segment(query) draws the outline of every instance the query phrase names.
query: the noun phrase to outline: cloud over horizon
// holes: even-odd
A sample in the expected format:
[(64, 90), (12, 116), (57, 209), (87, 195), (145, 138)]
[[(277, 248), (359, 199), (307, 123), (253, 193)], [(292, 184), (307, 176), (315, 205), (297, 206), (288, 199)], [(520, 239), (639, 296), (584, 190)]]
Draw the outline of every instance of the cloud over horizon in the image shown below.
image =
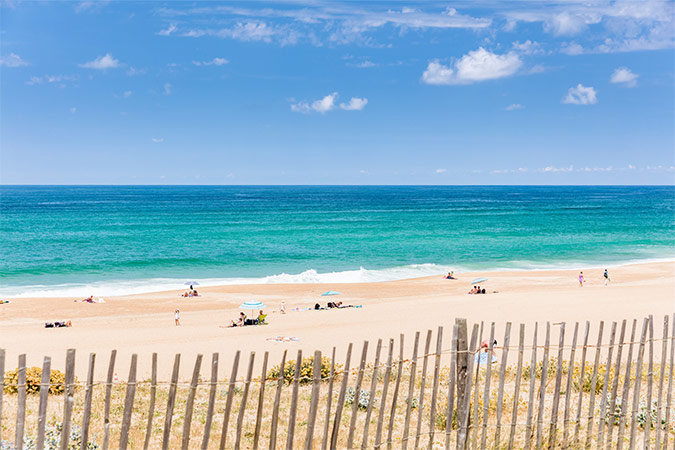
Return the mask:
[(422, 75), (422, 81), (427, 84), (436, 85), (456, 85), (467, 84), (506, 77), (514, 75), (522, 65), (520, 57), (515, 53), (511, 52), (501, 55), (495, 54), (479, 46), (478, 50), (471, 51), (450, 65), (443, 65), (437, 60), (431, 61)]

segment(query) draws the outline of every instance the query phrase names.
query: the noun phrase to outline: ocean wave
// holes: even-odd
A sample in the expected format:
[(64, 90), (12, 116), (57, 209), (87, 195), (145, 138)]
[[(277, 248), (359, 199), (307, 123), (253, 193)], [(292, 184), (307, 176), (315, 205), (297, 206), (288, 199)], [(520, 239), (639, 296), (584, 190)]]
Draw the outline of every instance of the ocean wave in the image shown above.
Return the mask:
[[(675, 257), (660, 258), (630, 259), (615, 262), (569, 261), (553, 261), (545, 263), (532, 261), (511, 261), (507, 263), (480, 263), (463, 266), (465, 267), (441, 265), (431, 263), (407, 265), (383, 269), (368, 269), (361, 267), (357, 270), (351, 270), (321, 273), (316, 270), (311, 269), (295, 274), (282, 273), (263, 277), (213, 278), (203, 279), (197, 278), (200, 287), (236, 285), (289, 284), (337, 284), (381, 282), (442, 275), (452, 271), (458, 272), (523, 271), (589, 269), (611, 268), (629, 264), (663, 262), (675, 262)], [(187, 289), (184, 279), (166, 278), (153, 278), (136, 280), (112, 280), (89, 283), (73, 283), (50, 285), (36, 285), (14, 286), (0, 285), (0, 298), (55, 298), (66, 297), (83, 298), (92, 295), (96, 298), (108, 296), (118, 296)]]

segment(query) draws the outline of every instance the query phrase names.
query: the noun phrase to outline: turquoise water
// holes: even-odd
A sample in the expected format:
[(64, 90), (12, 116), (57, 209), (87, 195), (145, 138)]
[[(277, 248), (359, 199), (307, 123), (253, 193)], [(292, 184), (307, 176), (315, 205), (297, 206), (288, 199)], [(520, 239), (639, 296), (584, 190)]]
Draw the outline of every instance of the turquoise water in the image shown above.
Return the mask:
[(105, 295), (150, 291), (178, 287), (187, 279), (198, 279), (202, 285), (240, 283), (376, 281), (443, 273), (448, 270), (528, 269), (562, 267), (587, 267), (657, 259), (675, 259), (675, 187), (226, 187), (210, 186), (170, 187), (128, 186), (124, 187), (2, 186), (0, 190), (0, 295), (13, 297), (35, 295)]

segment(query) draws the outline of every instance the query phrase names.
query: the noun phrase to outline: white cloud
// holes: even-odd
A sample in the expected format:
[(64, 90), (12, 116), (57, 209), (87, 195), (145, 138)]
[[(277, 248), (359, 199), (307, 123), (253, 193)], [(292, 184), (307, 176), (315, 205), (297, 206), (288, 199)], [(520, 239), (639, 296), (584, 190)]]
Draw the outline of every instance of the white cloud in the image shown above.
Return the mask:
[(505, 109), (505, 110), (510, 111), (515, 110), (519, 110), (524, 108), (521, 104), (513, 103), (515, 104), (508, 105)]
[(169, 83), (165, 83), (163, 89), (163, 94), (166, 95), (170, 95), (172, 92), (172, 85)]
[(422, 81), (428, 84), (441, 85), (447, 85), (466, 84), (511, 76), (516, 73), (522, 65), (520, 57), (515, 53), (511, 52), (501, 55), (493, 53), (481, 47), (479, 49), (471, 51), (454, 63), (454, 68), (442, 64), (437, 60), (430, 62), (422, 76)]
[(11, 68), (25, 66), (29, 65), (29, 63), (22, 59), (19, 55), (14, 53), (10, 53), (9, 56), (4, 57), (0, 57), (0, 66), (9, 67), (13, 67)]
[(368, 171), (364, 170), (360, 170), (359, 173), (363, 175), (368, 175), (369, 173)]
[(347, 66), (359, 68), (370, 68), (375, 67), (378, 65), (368, 60), (366, 60), (358, 63), (348, 63)]
[(164, 142), (164, 138), (154, 138), (153, 136), (152, 141), (154, 143), (160, 143)]
[(574, 35), (579, 33), (585, 29), (588, 24), (600, 22), (601, 16), (590, 14), (583, 15), (579, 14), (572, 14), (568, 12), (562, 12), (562, 13), (551, 16), (544, 23), (544, 30), (557, 36), (564, 35)]
[(193, 59), (192, 63), (196, 66), (212, 66), (210, 65), (221, 66), (226, 64), (230, 62), (226, 59), (218, 57), (216, 57), (209, 61), (194, 61)]
[(177, 31), (177, 26), (174, 24), (170, 24), (166, 29), (162, 30), (161, 30), (156, 34), (163, 36), (168, 36)]
[(126, 98), (130, 97), (133, 93), (132, 91), (128, 90), (123, 93), (124, 98)]
[(512, 43), (512, 48), (514, 52), (516, 52), (527, 55), (540, 55), (545, 53), (541, 46), (541, 44), (535, 41), (527, 40), (521, 43), (517, 41)]
[(447, 172), (447, 169), (441, 168), (437, 169), (435, 171), (436, 174), (443, 174)]
[(597, 94), (596, 90), (592, 87), (586, 87), (579, 83), (576, 87), (569, 88), (567, 96), (561, 101), (566, 104), (586, 105), (597, 104)]
[[(338, 97), (338, 92), (334, 92), (314, 101), (310, 104), (309, 102), (303, 101), (291, 104), (291, 109), (292, 111), (306, 114), (316, 112), (324, 114), (332, 110), (336, 109), (337, 105), (336, 101)], [(365, 98), (352, 97), (348, 103), (341, 103), (339, 107), (344, 110), (362, 110), (369, 101)]]
[(146, 70), (144, 69), (137, 69), (132, 66), (130, 66), (126, 73), (128, 76), (132, 76), (141, 75), (146, 73)]
[(611, 76), (610, 81), (612, 83), (616, 83), (621, 84), (627, 87), (632, 87), (636, 86), (637, 82), (638, 75), (634, 73), (629, 69), (625, 67), (621, 67), (616, 69), (615, 69)]
[(80, 67), (85, 68), (99, 70), (103, 70), (120, 67), (120, 62), (114, 58), (111, 54), (107, 53), (106, 55), (100, 56), (94, 60), (79, 65)]
[(585, 51), (583, 47), (577, 43), (575, 42), (572, 42), (568, 43), (564, 43), (562, 46), (560, 51), (565, 54), (572, 55), (579, 55), (584, 53)]
[(570, 172), (574, 171), (574, 167), (575, 166), (571, 165), (568, 167), (562, 167), (548, 166), (539, 170), (541, 171), (549, 173), (550, 172)]
[(48, 84), (53, 84), (57, 86), (62, 88), (66, 86), (65, 82), (70, 81), (76, 81), (78, 77), (67, 75), (45, 75), (43, 76), (31, 76), (29, 80), (24, 84), (31, 85), (36, 85), (45, 83)]
[(348, 104), (342, 103), (340, 104), (340, 108), (344, 110), (362, 110), (366, 106), (368, 102), (367, 98), (362, 98), (352, 97)]

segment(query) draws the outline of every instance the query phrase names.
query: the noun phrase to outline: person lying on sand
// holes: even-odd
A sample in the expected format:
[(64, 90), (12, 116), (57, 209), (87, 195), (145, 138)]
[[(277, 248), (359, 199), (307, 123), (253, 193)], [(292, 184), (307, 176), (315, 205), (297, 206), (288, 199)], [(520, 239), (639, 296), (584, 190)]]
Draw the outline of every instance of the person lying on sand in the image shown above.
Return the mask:
[(80, 301), (90, 303), (95, 303), (94, 298), (93, 300), (93, 295), (88, 298), (86, 298)]
[(45, 328), (55, 328), (68, 327), (72, 327), (72, 321), (69, 320), (65, 321), (49, 322), (45, 323)]

